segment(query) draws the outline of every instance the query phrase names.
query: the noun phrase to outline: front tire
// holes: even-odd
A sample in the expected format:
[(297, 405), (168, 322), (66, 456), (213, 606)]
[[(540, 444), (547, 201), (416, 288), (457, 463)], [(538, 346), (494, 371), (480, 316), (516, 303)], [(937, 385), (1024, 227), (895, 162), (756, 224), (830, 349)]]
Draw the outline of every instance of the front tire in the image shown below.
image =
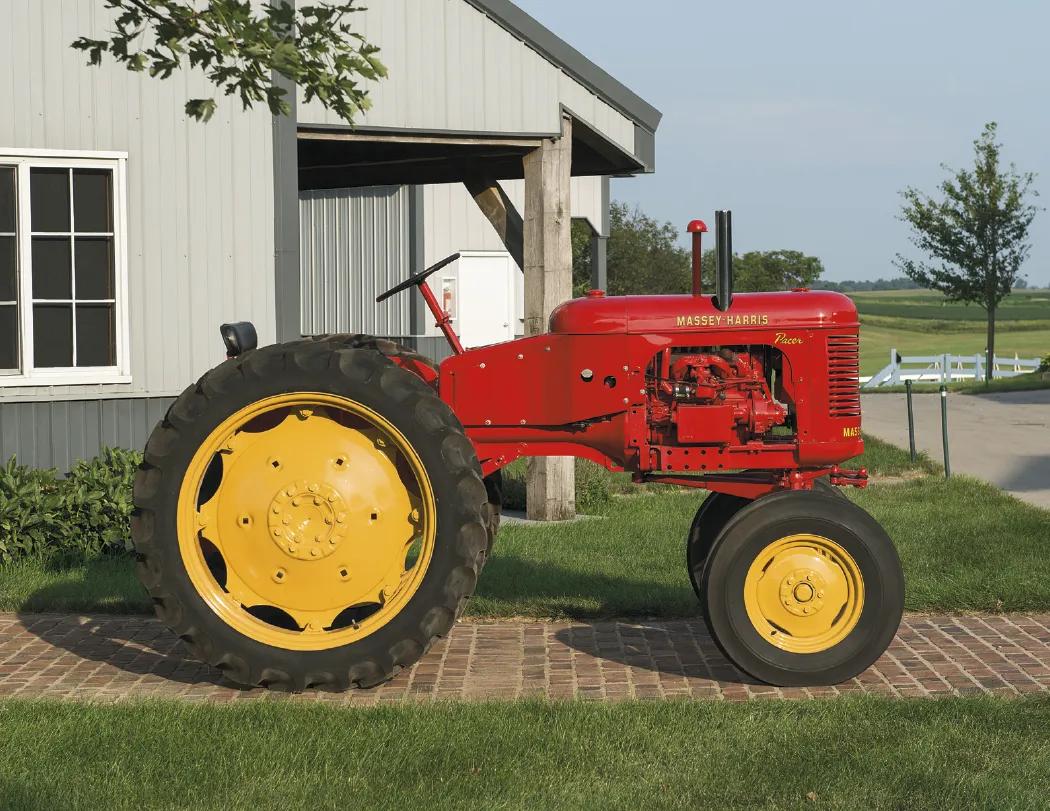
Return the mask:
[(161, 618), (199, 658), (221, 669), (234, 682), (293, 691), (376, 686), (417, 661), (435, 640), (449, 631), (475, 587), (488, 543), (483, 511), (488, 500), (476, 456), (457, 419), (429, 385), (375, 350), (310, 340), (256, 350), (220, 365), (181, 395), (151, 435), (134, 488), (133, 538), (139, 559), (138, 572)]
[(897, 551), (881, 526), (867, 513), (850, 502), (818, 492), (774, 493), (740, 510), (725, 527), (708, 555), (702, 577), (702, 603), (707, 624), (718, 647), (739, 669), (761, 681), (780, 686), (810, 686), (840, 684), (864, 671), (886, 650), (898, 629), (903, 612), (904, 579)]
[[(749, 499), (724, 493), (712, 492), (703, 502), (695, 515), (687, 537), (687, 568), (691, 584), (698, 599), (703, 600), (701, 580), (705, 563), (712, 547), (726, 525), (742, 509), (753, 502)], [(839, 499), (848, 500), (841, 488), (833, 485), (824, 478), (818, 478), (813, 483), (814, 491)]]

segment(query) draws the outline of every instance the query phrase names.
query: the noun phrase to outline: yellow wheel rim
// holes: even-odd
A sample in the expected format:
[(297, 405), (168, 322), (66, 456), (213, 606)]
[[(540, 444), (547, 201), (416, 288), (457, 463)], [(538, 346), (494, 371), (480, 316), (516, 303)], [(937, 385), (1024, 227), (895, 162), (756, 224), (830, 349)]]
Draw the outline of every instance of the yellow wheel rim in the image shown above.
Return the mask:
[(744, 593), (747, 614), (756, 631), (772, 645), (793, 653), (815, 653), (827, 650), (842, 642), (854, 629), (862, 613), (864, 598), (863, 576), (855, 560), (838, 543), (816, 535), (798, 534), (783, 538), (765, 547), (752, 563), (745, 578)]
[(400, 431), (370, 408), (345, 398), (321, 393), (295, 393), (263, 399), (231, 415), (207, 437), (190, 462), (179, 496), (178, 535), (181, 557), (195, 589), (226, 624), (258, 642), (293, 650), (325, 650), (357, 641), (389, 623), (417, 592), (432, 558), (436, 534), (435, 496), (418, 454)]

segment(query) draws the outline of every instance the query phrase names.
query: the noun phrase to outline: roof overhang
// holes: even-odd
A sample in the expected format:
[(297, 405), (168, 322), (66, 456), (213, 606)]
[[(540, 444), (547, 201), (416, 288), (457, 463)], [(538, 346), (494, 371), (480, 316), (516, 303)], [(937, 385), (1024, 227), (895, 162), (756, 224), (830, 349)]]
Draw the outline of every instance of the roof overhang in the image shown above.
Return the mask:
[[(299, 190), (363, 187), (381, 185), (408, 185), (462, 182), (470, 179), (503, 180), (524, 178), (523, 157), (541, 145), (544, 136), (495, 134), (402, 131), (331, 126), (299, 127), (298, 138)], [(577, 176), (605, 176), (629, 174), (645, 171), (646, 167), (638, 158), (607, 139), (584, 122), (574, 120), (572, 142), (572, 175)]]

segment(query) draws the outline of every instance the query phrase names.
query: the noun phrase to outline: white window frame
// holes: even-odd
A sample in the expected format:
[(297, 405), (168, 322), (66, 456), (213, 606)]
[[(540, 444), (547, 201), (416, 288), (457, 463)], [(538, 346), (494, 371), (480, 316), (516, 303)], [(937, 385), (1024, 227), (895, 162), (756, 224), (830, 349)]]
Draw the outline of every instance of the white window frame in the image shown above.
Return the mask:
[[(127, 234), (127, 152), (7, 149), (0, 146), (0, 165), (16, 167), (17, 201), (16, 222), (18, 265), (17, 269), (19, 332), (21, 369), (12, 371), (0, 371), (0, 387), (123, 384), (131, 383)], [(32, 238), (30, 172), (34, 168), (105, 169), (112, 170), (113, 218), (115, 350), (116, 365), (102, 367), (34, 368), (32, 269)], [(71, 233), (75, 233), (75, 223), (70, 221)]]

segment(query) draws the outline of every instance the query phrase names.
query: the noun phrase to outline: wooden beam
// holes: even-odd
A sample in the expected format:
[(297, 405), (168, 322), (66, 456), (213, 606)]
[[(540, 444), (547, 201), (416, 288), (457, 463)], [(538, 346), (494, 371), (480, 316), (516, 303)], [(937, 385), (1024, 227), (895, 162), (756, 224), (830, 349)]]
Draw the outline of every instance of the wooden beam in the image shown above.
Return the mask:
[[(534, 335), (545, 333), (551, 311), (572, 296), (571, 193), (572, 141), (572, 119), (564, 117), (561, 139), (545, 139), (540, 147), (524, 157), (525, 191), (524, 244), (525, 300), (525, 334)], [(575, 516), (575, 489), (574, 460), (570, 458), (532, 458), (529, 463), (527, 479), (527, 516), (534, 520), (565, 520)]]
[(519, 268), (524, 270), (524, 223), (522, 217), (498, 181), (490, 179), (472, 179), (463, 181), (465, 186), (494, 228)]

